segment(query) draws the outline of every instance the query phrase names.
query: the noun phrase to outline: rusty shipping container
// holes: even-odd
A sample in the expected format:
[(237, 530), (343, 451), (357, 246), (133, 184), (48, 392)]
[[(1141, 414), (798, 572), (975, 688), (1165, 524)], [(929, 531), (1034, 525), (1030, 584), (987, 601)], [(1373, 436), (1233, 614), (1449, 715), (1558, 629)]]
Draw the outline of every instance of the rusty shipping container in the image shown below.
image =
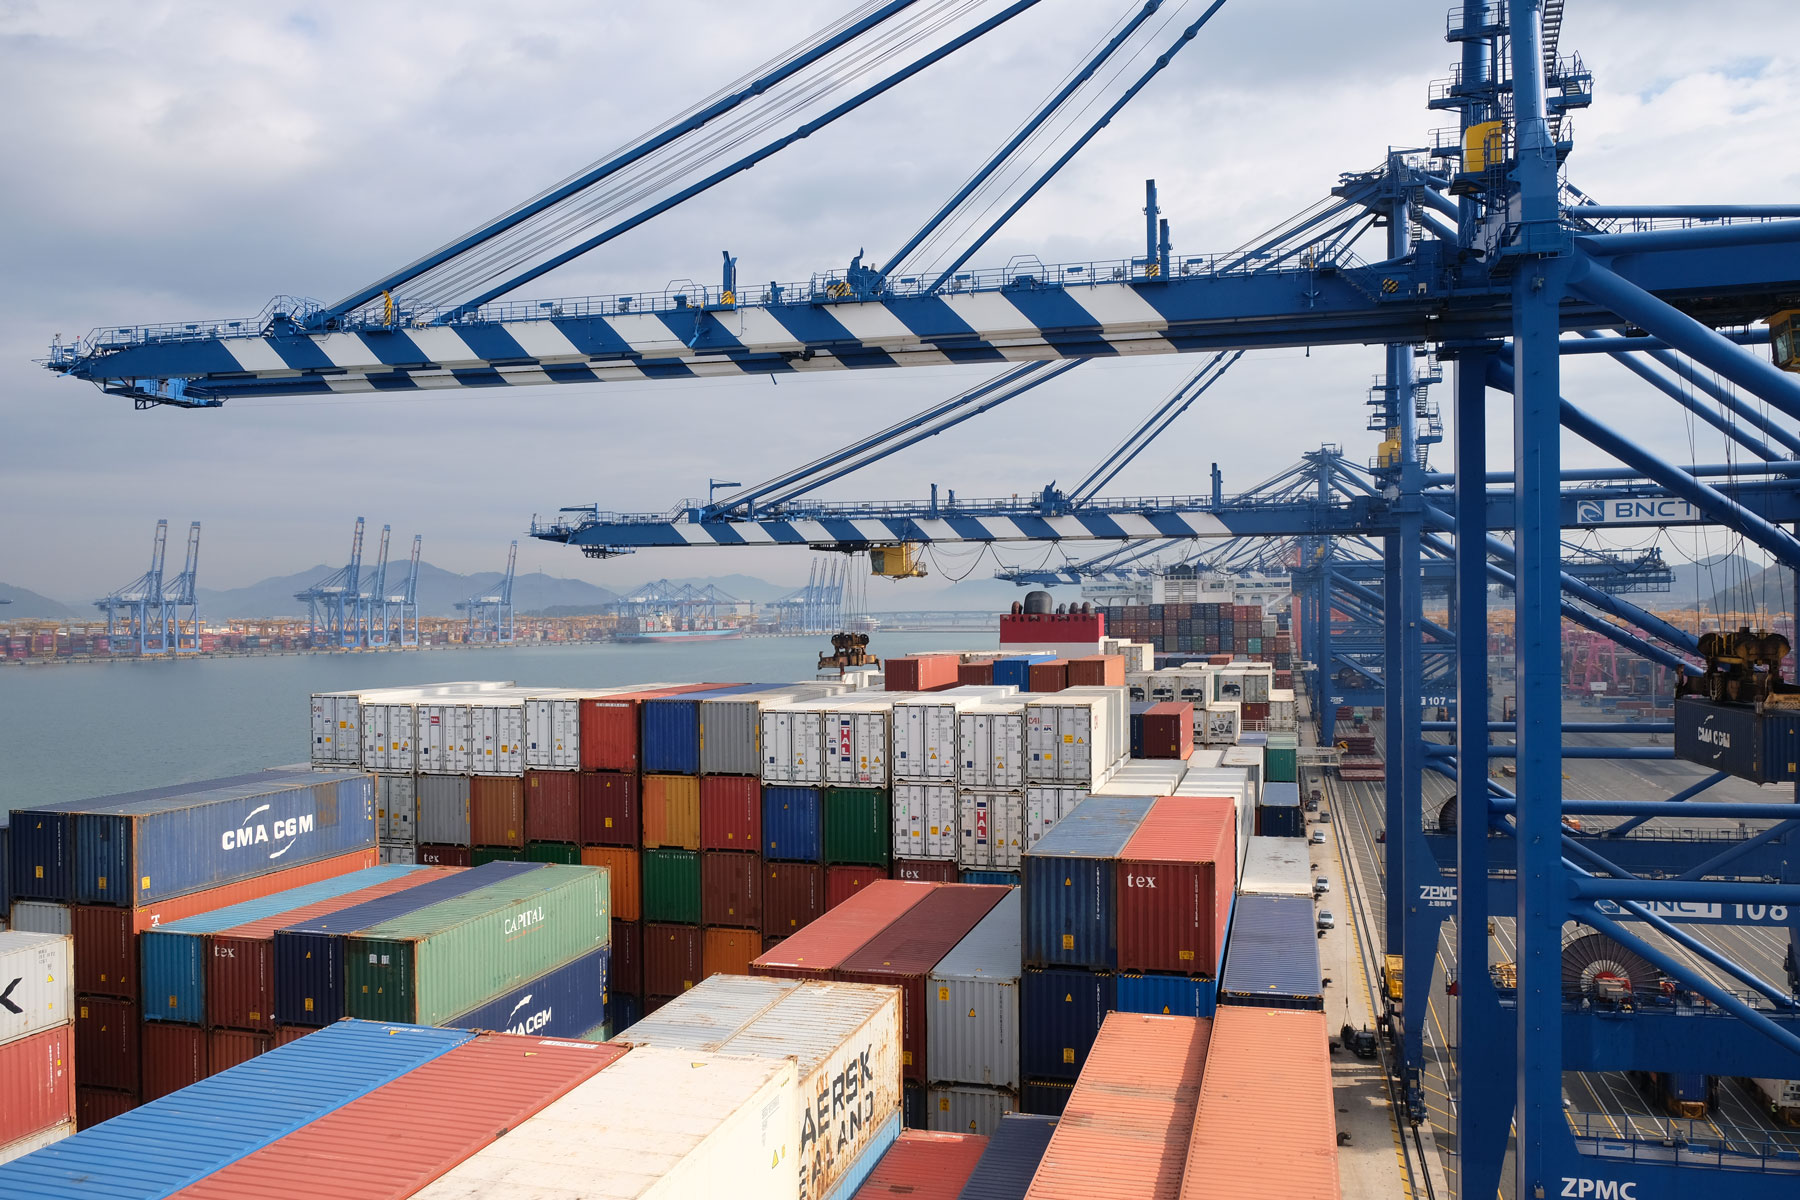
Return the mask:
[(926, 982), (931, 971), (1012, 891), (1001, 886), (940, 885), (839, 963), (831, 977), (840, 981), (899, 987), (902, 991), (902, 1062), (904, 1079), (923, 1083), (926, 1079)]
[[(1153, 1200), (1174, 1200), (1180, 1193), (1213, 1023), (1197, 1018), (1115, 1013), (1109, 1015), (1068, 1101), (1026, 1195), (1027, 1200), (1093, 1200), (1097, 1180), (1106, 1180), (1108, 1194)], [(1264, 1170), (1277, 1164), (1264, 1160)]]
[(528, 770), (525, 775), (524, 820), (526, 841), (580, 842), (580, 775), (568, 771), (552, 770)]
[(812, 863), (764, 862), (762, 866), (762, 931), (766, 939), (786, 938), (816, 920), (824, 912), (825, 886), (823, 867)]
[(76, 1131), (84, 1131), (138, 1107), (139, 1099), (136, 1093), (80, 1085), (76, 1086)]
[(759, 851), (761, 843), (762, 799), (760, 781), (753, 777), (710, 775), (699, 780), (700, 830), (700, 849), (707, 851)]
[(74, 1031), (76, 1076), (78, 1084), (138, 1093), (141, 1079), (140, 1064), (141, 1020), (136, 1002), (112, 998), (77, 996)]
[(1216, 978), (1223, 959), (1235, 890), (1236, 846), (1236, 808), (1231, 800), (1209, 796), (1158, 799), (1120, 852), (1116, 878), (1119, 940), (1118, 965), (1121, 970), (1177, 973)]
[(706, 926), (729, 927), (760, 930), (762, 916), (762, 862), (755, 854), (740, 852), (708, 852), (701, 855), (701, 923)]
[(634, 921), (642, 920), (642, 881), (640, 852), (632, 848), (607, 846), (584, 846), (581, 851), (580, 860), (583, 865), (605, 867), (609, 873), (614, 920)]
[(864, 947), (872, 938), (945, 884), (878, 881), (812, 924), (783, 939), (779, 945), (758, 958), (752, 968), (752, 974), (806, 980), (825, 979), (849, 957)]
[(641, 997), (644, 993), (644, 925), (640, 922), (628, 922), (615, 919), (612, 924), (611, 958), (609, 963), (610, 985), (612, 992)]
[(213, 1073), (208, 1050), (208, 1032), (199, 1026), (164, 1022), (145, 1022), (140, 1033), (141, 1070), (141, 1099), (147, 1103), (198, 1082)]
[(584, 773), (578, 777), (578, 824), (579, 840), (582, 845), (638, 846), (641, 832), (640, 788), (637, 774), (614, 772)]
[(700, 781), (696, 776), (657, 774), (645, 774), (641, 782), (642, 844), (644, 848), (676, 848), (696, 851), (700, 849)]
[(1094, 655), (1068, 659), (1067, 673), (1068, 687), (1104, 686), (1109, 687), (1125, 687), (1125, 659), (1119, 655)]
[(717, 975), (748, 976), (750, 972), (750, 964), (762, 953), (762, 942), (760, 934), (753, 930), (734, 928), (706, 928), (702, 936), (702, 977), (707, 978)]
[(1321, 1011), (1222, 1007), (1214, 1020), (1179, 1200), (1337, 1200), (1341, 1197), (1327, 1020)]
[(525, 843), (525, 791), (523, 778), (508, 776), (473, 776), (470, 780), (470, 838), (472, 846), (494, 846), (523, 847)]
[(649, 996), (672, 997), (691, 989), (704, 978), (702, 930), (697, 926), (653, 923), (643, 926), (643, 960), (644, 994)]

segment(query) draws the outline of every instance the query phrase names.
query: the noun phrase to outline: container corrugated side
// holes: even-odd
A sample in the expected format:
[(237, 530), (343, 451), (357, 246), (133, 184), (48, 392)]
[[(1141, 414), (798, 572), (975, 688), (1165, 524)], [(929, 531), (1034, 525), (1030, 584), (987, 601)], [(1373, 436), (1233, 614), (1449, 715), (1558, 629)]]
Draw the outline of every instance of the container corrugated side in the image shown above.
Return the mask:
[(1233, 801), (1224, 798), (1196, 797), (1159, 799), (1119, 855), (1117, 871), (1118, 964), (1121, 969), (1216, 976), (1223, 961), (1234, 894), (1236, 854)]
[(1016, 870), (1024, 848), (1026, 826), (1025, 797), (1016, 791), (958, 791), (959, 829), (957, 843), (958, 864), (969, 870)]
[[(75, 1033), (73, 1027), (65, 1022), (22, 1036), (0, 1046), (0, 1144), (9, 1144), (72, 1120), (76, 1113), (75, 1086)], [(0, 1195), (13, 1196), (0, 1184)]]
[(1108, 1012), (1117, 1008), (1116, 977), (1111, 973), (1064, 969), (1029, 969), (1024, 970), (1021, 985), (1021, 1074), (1024, 1079), (1071, 1081), (1077, 1078)]
[(239, 1200), (243, 1197), (294, 1195), (400, 1199), (494, 1141), (497, 1133), (518, 1125), (618, 1060), (626, 1052), (622, 1047), (570, 1041), (488, 1035), (472, 1040), (177, 1192), (185, 1200)]
[(8, 920), (9, 929), (20, 932), (56, 934), (67, 936), (72, 934), (72, 913), (69, 905), (47, 901), (19, 901), (14, 903), (9, 911)]
[[(207, 940), (215, 932), (273, 917), (300, 920), (317, 914), (319, 904), (345, 906), (351, 894), (362, 893), (357, 900), (388, 894), (385, 886), (431, 868), (399, 866), (375, 866), (163, 924), (144, 931), (137, 940), (145, 1021), (205, 1022), (207, 969), (215, 953)], [(237, 948), (227, 945), (216, 952), (220, 958), (235, 958)]]
[(1023, 789), (1026, 779), (1026, 732), (1025, 709), (1023, 703), (991, 703), (972, 706), (958, 714), (958, 785), (965, 788)]
[[(461, 1031), (347, 1022), (320, 1031), (233, 1070), (208, 1078), (178, 1094), (125, 1112), (50, 1147), (0, 1167), (0, 1193), (12, 1200), (64, 1200), (71, 1195), (118, 1196), (163, 1196), (238, 1159), (468, 1041), (474, 1035)], [(144, 1154), (147, 1144), (158, 1147), (156, 1154)]]
[(760, 782), (754, 777), (711, 775), (699, 779), (700, 849), (707, 851), (737, 851), (760, 853), (762, 822), (762, 791)]
[(731, 1053), (792, 1060), (796, 1066), (800, 1102), (792, 1144), (798, 1148), (798, 1195), (804, 1200), (821, 1200), (844, 1182), (845, 1173), (869, 1150), (883, 1125), (899, 1114), (901, 1099), (901, 1017), (899, 999), (893, 990), (838, 983), (798, 983), (784, 979), (714, 976), (619, 1035), (623, 1042), (674, 1051)]
[(0, 1146), (0, 1164), (12, 1161), (73, 1135), (76, 1131), (74, 1119), (70, 1119)]
[(1232, 934), (1220, 983), (1220, 998), (1223, 1003), (1267, 1007), (1323, 1009), (1323, 989), (1313, 906), (1307, 897), (1240, 895), (1234, 912)]
[(1220, 979), (1207, 977), (1121, 972), (1116, 975), (1116, 1010), (1122, 1012), (1211, 1018), (1218, 1005)]
[(417, 784), (418, 819), (416, 829), (420, 844), (453, 845), (470, 845), (470, 779), (466, 776), (420, 775)]
[(344, 938), (351, 933), (527, 873), (546, 869), (543, 864), (495, 862), (427, 882), (399, 894), (385, 896), (274, 932), (275, 1010), (278, 1025), (328, 1026), (344, 1015), (345, 987)]
[(1075, 966), (1101, 971), (1117, 965), (1116, 858), (1155, 802), (1148, 797), (1091, 797), (1060, 821), (1022, 858), (1021, 871), (1025, 895), (1024, 954), (1027, 964)]
[(1191, 1130), (1187, 1169), (1178, 1194), (1182, 1200), (1335, 1200), (1341, 1196), (1327, 1023), (1324, 1013), (1226, 1006), (1217, 1017)]
[(872, 883), (858, 895), (832, 909), (827, 915), (787, 937), (776, 947), (760, 956), (752, 966), (752, 974), (801, 979), (822, 979), (884, 929), (943, 885), (885, 880)]
[(893, 825), (890, 794), (884, 789), (833, 786), (824, 789), (822, 799), (825, 862), (829, 865), (840, 864), (886, 867), (891, 854)]
[(821, 789), (765, 784), (762, 790), (762, 854), (767, 859), (781, 861), (822, 862), (824, 852)]
[(893, 709), (891, 762), (894, 780), (955, 782), (959, 767), (958, 740), (959, 716), (962, 710), (975, 706), (980, 700), (973, 696), (940, 696), (916, 698), (896, 703)]
[(957, 859), (960, 816), (957, 791), (953, 782), (933, 783), (897, 781), (892, 788), (892, 807), (893, 854), (897, 858), (945, 860), (953, 862)]
[[(72, 1021), (74, 1010), (73, 948), (69, 937), (55, 934), (10, 931), (0, 932), (0, 987), (5, 1003), (0, 1005), (0, 1046)], [(8, 1138), (0, 1131), (0, 1143)]]
[(352, 933), (345, 940), (347, 1015), (436, 1024), (486, 1002), (553, 967), (608, 943), (610, 907), (607, 872), (586, 866), (542, 865), (537, 871)]
[(990, 1137), (988, 1146), (957, 1200), (1023, 1200), (1056, 1127), (1056, 1118), (1024, 1113), (1012, 1113), (1003, 1117)]
[(799, 1126), (793, 1062), (641, 1048), (635, 1049), (414, 1194), (421, 1200), (524, 1200), (558, 1190), (590, 1197), (656, 1200), (702, 1196), (731, 1196), (736, 1200), (793, 1200), (793, 1131)]
[[(1182, 1184), (1212, 1025), (1198, 1019), (1115, 1013), (1108, 1017), (1026, 1195), (1031, 1200), (1092, 1200), (1096, 1179), (1104, 1178), (1117, 1194), (1158, 1199), (1175, 1197)], [(1260, 1169), (1276, 1177), (1269, 1164), (1283, 1159), (1264, 1155)], [(1329, 1104), (1328, 1083), (1320, 1091)], [(1264, 1116), (1278, 1131), (1281, 1122)]]
[(956, 1200), (987, 1146), (986, 1136), (963, 1133), (904, 1130), (875, 1167), (856, 1194), (858, 1200), (872, 1200), (879, 1197), (909, 1197), (913, 1200)]
[(905, 1079), (922, 1084), (926, 1078), (927, 978), (932, 969), (1002, 901), (1013, 894), (1009, 888), (974, 885), (942, 885), (851, 954), (833, 972), (834, 980), (901, 987), (903, 1004), (902, 1066)]
[(641, 779), (642, 827), (642, 846), (647, 849), (665, 847), (696, 851), (700, 849), (700, 780), (692, 775), (647, 774)]
[(988, 1136), (995, 1130), (1004, 1115), (1018, 1111), (1019, 1103), (1016, 1091), (962, 1084), (933, 1084), (926, 1088), (926, 1127), (931, 1130), (955, 1134)]
[(933, 1083), (962, 1083), (1016, 1089), (1020, 1079), (1021, 896), (1013, 889), (933, 968), (927, 981), (925, 1019), (927, 1080)]

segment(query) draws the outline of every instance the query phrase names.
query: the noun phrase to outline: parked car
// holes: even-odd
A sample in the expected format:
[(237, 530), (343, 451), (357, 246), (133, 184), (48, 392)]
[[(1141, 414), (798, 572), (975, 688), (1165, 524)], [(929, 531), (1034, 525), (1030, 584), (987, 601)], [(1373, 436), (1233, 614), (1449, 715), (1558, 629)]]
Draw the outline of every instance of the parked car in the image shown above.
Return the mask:
[(1317, 915), (1316, 921), (1317, 927), (1321, 931), (1335, 929), (1335, 919), (1333, 914), (1328, 910), (1321, 910)]
[(1316, 878), (1313, 887), (1313, 894), (1317, 897), (1329, 893), (1330, 889), (1330, 883), (1327, 877), (1320, 876)]
[(1314, 829), (1311, 834), (1310, 839), (1310, 843), (1314, 845), (1321, 845), (1325, 843), (1325, 835), (1323, 829)]

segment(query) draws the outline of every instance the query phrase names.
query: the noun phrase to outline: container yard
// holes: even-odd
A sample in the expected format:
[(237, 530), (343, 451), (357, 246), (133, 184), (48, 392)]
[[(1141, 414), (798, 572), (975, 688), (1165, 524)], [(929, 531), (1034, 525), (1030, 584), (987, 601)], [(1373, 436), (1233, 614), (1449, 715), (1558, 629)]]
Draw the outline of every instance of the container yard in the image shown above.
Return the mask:
[[(152, 323), (130, 311), (64, 338), (8, 389), (21, 512), (7, 562), (51, 574), (123, 536), (91, 515), (193, 503), (185, 545), (166, 520), (73, 606), (8, 582), (0, 593), (10, 790), (0, 815), (0, 1196), (852, 1200), (1792, 1199), (1800, 1185), (1800, 689), (1794, 641), (1800, 553), (1800, 207), (1766, 142), (1792, 84), (1792, 57), (1746, 53), (1785, 13), (1669, 6), (1627, 20), (1587, 0), (1452, 0), (1443, 14), (1312, 3), (1278, 14), (1227, 0), (869, 0), (808, 34), (780, 4), (621, 18), (459, 10), (411, 40), (350, 7), (301, 24), (252, 10), (221, 31), (177, 10), (35, 26), (8, 49), (27, 199), (18, 217), (40, 313), (72, 314), (90, 299), (253, 294), (270, 262), (293, 274), (259, 315)], [(427, 514), (409, 547), (343, 504)], [(482, 221), (491, 190), (519, 177), (562, 180)], [(310, 550), (328, 520), (331, 551), (294, 576), (255, 556)], [(347, 122), (315, 86), (384, 98)], [(269, 579), (215, 593), (214, 555)], [(647, 129), (586, 166), (594, 129)], [(451, 183), (502, 136), (505, 170)], [(746, 574), (636, 580), (735, 558)], [(487, 649), (441, 672), (419, 653)]]

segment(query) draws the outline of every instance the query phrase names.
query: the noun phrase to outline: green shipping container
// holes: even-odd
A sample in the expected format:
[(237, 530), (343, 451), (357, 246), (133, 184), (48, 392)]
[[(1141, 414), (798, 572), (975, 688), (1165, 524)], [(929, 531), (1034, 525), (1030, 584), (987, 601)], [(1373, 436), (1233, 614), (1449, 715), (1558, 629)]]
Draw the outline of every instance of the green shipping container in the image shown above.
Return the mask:
[(346, 1014), (360, 1019), (436, 1025), (480, 1005), (610, 940), (610, 880), (604, 868), (560, 865), (554, 872), (546, 868), (424, 908), (345, 938)]
[(471, 866), (479, 866), (496, 861), (524, 861), (526, 852), (517, 847), (474, 847), (471, 851)]
[(547, 842), (534, 842), (527, 845), (524, 854), (525, 861), (570, 865), (577, 865), (581, 864), (580, 847), (571, 843)]
[(1275, 782), (1297, 782), (1297, 759), (1298, 737), (1290, 734), (1270, 734), (1265, 750), (1265, 780)]
[(863, 865), (888, 867), (892, 843), (890, 793), (886, 790), (842, 788), (826, 788), (823, 794), (824, 851), (826, 864)]
[(643, 921), (696, 925), (701, 923), (701, 893), (699, 856), (697, 852), (679, 849), (645, 849), (642, 854), (642, 917)]

